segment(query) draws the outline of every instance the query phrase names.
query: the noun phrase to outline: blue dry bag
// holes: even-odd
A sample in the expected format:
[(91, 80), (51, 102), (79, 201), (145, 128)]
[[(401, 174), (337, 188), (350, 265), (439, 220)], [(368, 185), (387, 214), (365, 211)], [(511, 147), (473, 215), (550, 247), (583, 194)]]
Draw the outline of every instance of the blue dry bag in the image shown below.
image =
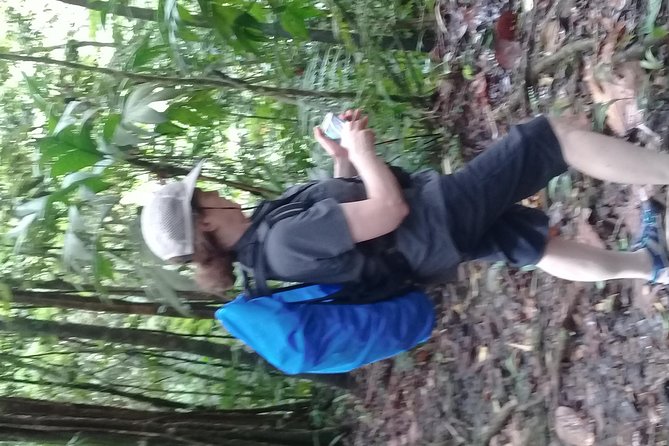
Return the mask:
[(327, 296), (338, 291), (339, 287), (331, 285), (310, 285), (275, 291), (271, 295), (248, 299), (243, 295), (219, 309), (215, 316), (231, 334), (242, 341), (273, 365), (287, 374), (310, 373), (337, 373), (346, 372), (367, 364), (390, 357), (413, 347), (429, 338), (435, 321), (433, 304), (423, 292), (414, 290), (399, 296), (370, 303), (339, 303), (327, 300)]

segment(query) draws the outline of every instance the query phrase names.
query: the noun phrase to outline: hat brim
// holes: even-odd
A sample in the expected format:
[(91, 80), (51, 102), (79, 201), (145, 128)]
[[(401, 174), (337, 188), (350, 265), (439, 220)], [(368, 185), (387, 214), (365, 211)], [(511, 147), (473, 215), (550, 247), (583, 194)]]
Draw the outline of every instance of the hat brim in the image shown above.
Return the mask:
[(202, 168), (206, 160), (204, 159), (197, 163), (197, 164), (188, 174), (182, 181), (185, 187), (189, 202), (192, 198), (196, 187), (197, 181), (201, 173)]

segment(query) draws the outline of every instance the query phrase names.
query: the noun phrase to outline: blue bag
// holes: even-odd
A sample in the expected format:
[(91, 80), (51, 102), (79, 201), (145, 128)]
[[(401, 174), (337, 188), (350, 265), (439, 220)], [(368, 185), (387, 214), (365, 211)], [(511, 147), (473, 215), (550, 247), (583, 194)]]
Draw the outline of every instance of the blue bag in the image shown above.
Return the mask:
[(277, 368), (287, 374), (310, 373), (337, 373), (346, 372), (367, 364), (393, 356), (427, 340), (431, 333), (435, 319), (433, 303), (422, 291), (413, 290), (399, 296), (370, 303), (339, 303), (327, 300), (329, 295), (338, 291), (339, 287), (332, 285), (309, 285), (274, 291), (272, 295), (247, 299), (244, 294), (216, 311), (216, 317), (231, 334), (242, 341)]

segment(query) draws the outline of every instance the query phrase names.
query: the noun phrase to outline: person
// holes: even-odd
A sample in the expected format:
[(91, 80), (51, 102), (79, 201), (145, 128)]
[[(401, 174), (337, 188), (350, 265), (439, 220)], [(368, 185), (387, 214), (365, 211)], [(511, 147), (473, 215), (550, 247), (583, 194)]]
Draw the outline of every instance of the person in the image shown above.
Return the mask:
[[(571, 167), (600, 180), (632, 184), (669, 184), (669, 155), (639, 148), (622, 140), (584, 130), (564, 120), (539, 116), (526, 123), (510, 127), (509, 134), (453, 174), (444, 175), (432, 170), (419, 171), (402, 180), (375, 152), (375, 135), (360, 110), (348, 110), (340, 117), (345, 120), (340, 143), (327, 138), (318, 127), (314, 129), (315, 138), (334, 160), (335, 177), (316, 182), (305, 188), (290, 188), (283, 196), (289, 201), (307, 203), (302, 209), (278, 221), (263, 234), (261, 249), (268, 279), (292, 282), (331, 283), (363, 281), (380, 271), (364, 247), (372, 241), (388, 240), (405, 261), (415, 282), (427, 284), (448, 278), (460, 262), (476, 259), (505, 262), (514, 266), (534, 265), (546, 272), (562, 279), (587, 282), (627, 278), (669, 284), (669, 267), (659, 208), (649, 200), (642, 201), (642, 232), (633, 250), (623, 252), (600, 249), (557, 236), (549, 236), (549, 218), (542, 210), (521, 206), (518, 202), (544, 188), (551, 179)], [(253, 215), (247, 217), (238, 203), (195, 187), (203, 163), (199, 163), (184, 180), (167, 184), (157, 191), (141, 212), (141, 229), (147, 245), (160, 259), (173, 262), (193, 262), (197, 267), (197, 280), (203, 289), (220, 294), (234, 285), (233, 262), (238, 262), (244, 270), (251, 268), (260, 239)]]

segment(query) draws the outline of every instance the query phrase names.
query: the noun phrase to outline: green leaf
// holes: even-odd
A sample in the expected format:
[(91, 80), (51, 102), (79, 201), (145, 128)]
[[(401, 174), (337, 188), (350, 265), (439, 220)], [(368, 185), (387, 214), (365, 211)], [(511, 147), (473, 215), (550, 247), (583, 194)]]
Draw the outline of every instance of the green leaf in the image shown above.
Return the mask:
[(212, 12), (212, 7), (211, 0), (197, 0), (198, 2), (199, 8), (200, 6), (201, 15), (207, 17), (211, 16)]
[(197, 23), (194, 16), (187, 9), (181, 5), (180, 6), (177, 2), (176, 7), (176, 8), (178, 12), (179, 19), (183, 22), (191, 24), (193, 24)]
[(597, 103), (593, 105), (593, 129), (598, 132), (602, 132), (604, 130), (606, 119), (607, 114), (610, 103)]
[(462, 69), (462, 73), (463, 77), (467, 80), (473, 80), (474, 78), (474, 72), (472, 66), (468, 64), (465, 64)]
[(266, 22), (269, 17), (270, 10), (265, 7), (262, 2), (255, 2), (248, 8), (247, 12), (257, 19), (260, 22)]
[(181, 135), (185, 133), (186, 129), (175, 124), (170, 122), (165, 122), (156, 126), (155, 130), (160, 134), (168, 136), (173, 135)]
[(183, 40), (191, 42), (198, 42), (201, 40), (199, 35), (193, 31), (185, 27), (180, 27), (178, 31), (178, 34)]
[(150, 38), (146, 37), (140, 46), (132, 57), (131, 60), (132, 60), (131, 67), (133, 68), (137, 68), (145, 65), (159, 56), (168, 53), (169, 49), (168, 45), (163, 44), (150, 47)]
[(101, 16), (99, 11), (90, 9), (89, 12), (89, 34), (92, 40), (95, 40), (97, 31), (101, 23)]
[(96, 146), (90, 137), (90, 133), (86, 130), (82, 133), (77, 132), (73, 125), (55, 136), (44, 137), (38, 143), (42, 156), (45, 161), (50, 161), (55, 159), (66, 153), (73, 151), (79, 151), (91, 153), (96, 153)]
[(103, 28), (107, 27), (106, 26), (106, 20), (107, 16), (111, 11), (116, 9), (116, 6), (119, 0), (109, 0), (101, 3), (102, 7), (99, 9), (100, 13), (100, 22)]
[(7, 284), (3, 282), (0, 282), (0, 304), (2, 308), (4, 315), (8, 315), (7, 313), (11, 308), (11, 304), (13, 300), (13, 295), (11, 287)]
[(177, 121), (184, 124), (194, 126), (203, 126), (210, 124), (210, 120), (205, 117), (202, 112), (196, 111), (180, 104), (179, 106), (171, 107), (167, 110), (167, 116), (172, 121)]
[(35, 79), (29, 76), (22, 72), (22, 75), (27, 85), (32, 97), (35, 102), (36, 106), (41, 110), (45, 112), (49, 109), (49, 105), (42, 95), (39, 87)]
[(111, 142), (112, 140), (117, 127), (121, 121), (121, 115), (118, 113), (114, 113), (109, 116), (105, 122), (103, 130), (103, 136), (106, 142)]
[(65, 153), (59, 157), (53, 164), (51, 168), (51, 173), (56, 176), (58, 176), (77, 171), (85, 167), (91, 166), (101, 160), (102, 156), (96, 153), (87, 152), (79, 150), (74, 150)]
[(191, 156), (195, 158), (196, 157), (200, 157), (203, 153), (209, 146), (209, 142), (210, 138), (209, 132), (205, 131), (200, 131), (197, 135), (196, 139), (193, 145), (192, 150)]
[(650, 48), (645, 52), (645, 59), (640, 62), (640, 66), (648, 70), (658, 70), (663, 68), (664, 66), (663, 62), (656, 57), (655, 56)]
[(63, 178), (62, 185), (61, 184), (62, 190), (68, 192), (80, 186), (85, 186), (93, 192), (97, 193), (107, 189), (112, 186), (110, 184), (103, 181), (98, 174), (80, 171), (71, 173)]
[(662, 4), (662, 0), (648, 0), (648, 7), (642, 30), (644, 34), (651, 34), (655, 27), (655, 23), (661, 8)]
[(97, 252), (96, 257), (95, 270), (96, 276), (100, 279), (105, 278), (110, 279), (114, 279), (114, 266), (110, 259), (106, 258), (101, 252)]
[(651, 38), (659, 40), (666, 38), (669, 34), (669, 30), (667, 28), (663, 27), (656, 27), (658, 26), (654, 27), (650, 35)]
[(41, 217), (45, 212), (48, 205), (50, 196), (45, 194), (44, 196), (38, 197), (21, 204), (15, 208), (15, 214), (19, 217), (24, 217), (32, 214), (36, 214)]
[(309, 37), (309, 33), (305, 21), (301, 16), (298, 9), (292, 6), (290, 6), (280, 15), (279, 20), (283, 28), (288, 32), (295, 37), (306, 41)]
[(226, 6), (215, 4), (212, 10), (212, 24), (214, 28), (224, 40), (229, 40), (233, 35), (233, 24), (235, 19), (240, 12), (239, 10), (233, 7)]
[(156, 111), (151, 105), (151, 103), (165, 101), (179, 96), (182, 92), (173, 88), (165, 88), (158, 90), (158, 85), (146, 83), (136, 87), (125, 97), (122, 113), (122, 123), (135, 123), (158, 124), (163, 122), (167, 119), (164, 113)]
[(235, 18), (232, 28), (239, 44), (245, 49), (251, 52), (257, 52), (258, 49), (256, 43), (266, 41), (267, 37), (263, 34), (262, 26), (258, 20), (250, 14), (244, 11)]

